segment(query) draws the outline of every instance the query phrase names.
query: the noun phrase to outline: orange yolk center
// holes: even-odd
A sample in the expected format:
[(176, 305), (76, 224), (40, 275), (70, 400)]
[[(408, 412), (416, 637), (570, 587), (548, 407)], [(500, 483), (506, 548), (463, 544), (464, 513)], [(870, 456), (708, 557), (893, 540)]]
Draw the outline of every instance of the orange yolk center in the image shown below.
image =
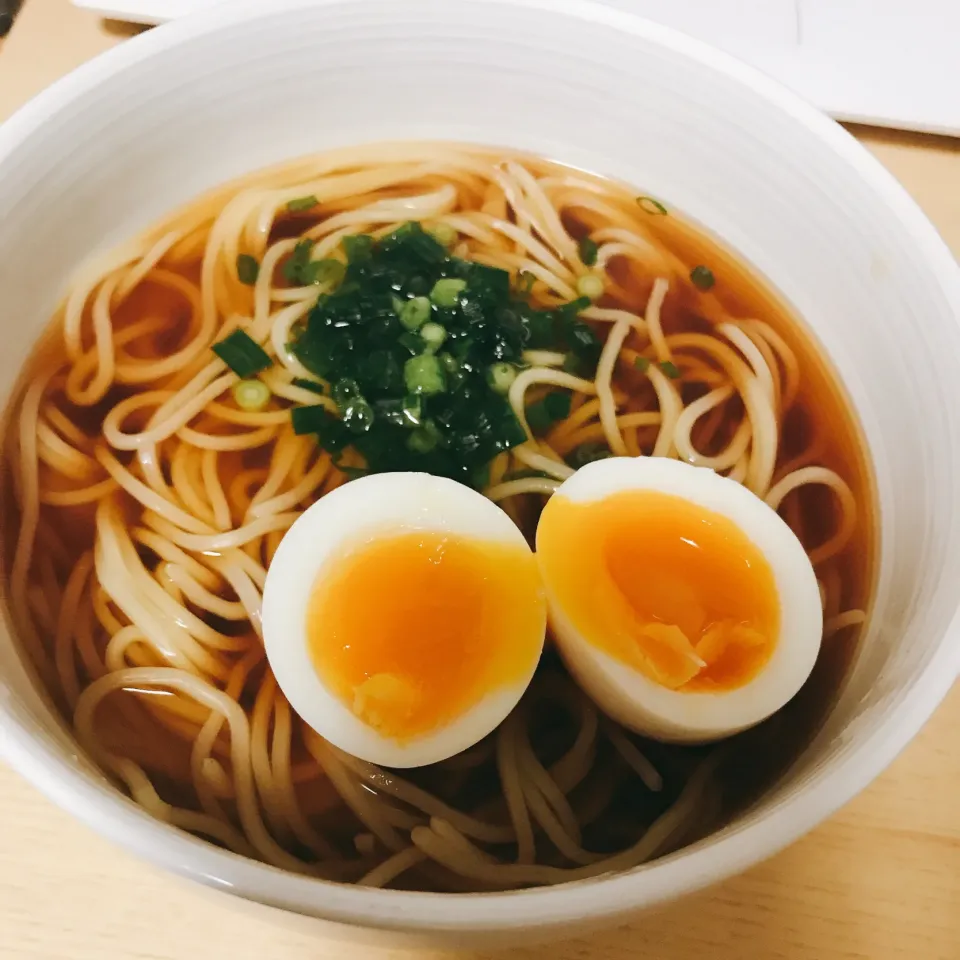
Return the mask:
[(537, 534), (538, 557), (546, 584), (575, 630), (587, 642), (666, 688), (684, 691), (732, 690), (749, 682), (767, 663), (775, 647), (780, 625), (779, 601), (773, 573), (764, 555), (730, 519), (676, 496), (648, 490), (627, 490), (596, 501), (578, 502), (554, 495), (542, 513)]
[(359, 718), (385, 736), (401, 741), (436, 731), (466, 713), (488, 695), (524, 682), (538, 657), (545, 629), (545, 602), (535, 558), (525, 547), (431, 532), (418, 532), (380, 537), (369, 541), (323, 569), (308, 604), (307, 635), (311, 657), (320, 680)]

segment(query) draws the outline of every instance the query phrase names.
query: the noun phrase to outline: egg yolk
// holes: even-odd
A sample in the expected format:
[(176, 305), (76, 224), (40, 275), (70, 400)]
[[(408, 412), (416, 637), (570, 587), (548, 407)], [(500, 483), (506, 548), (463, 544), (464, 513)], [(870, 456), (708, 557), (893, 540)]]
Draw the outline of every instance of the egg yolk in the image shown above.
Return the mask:
[(545, 601), (535, 557), (525, 546), (474, 540), (442, 533), (417, 532), (374, 538), (322, 569), (308, 604), (307, 635), (312, 662), (322, 682), (359, 718), (382, 734), (400, 742), (439, 730), (481, 702), (486, 696), (526, 681), (539, 655), (545, 630)]
[(628, 490), (595, 501), (577, 502), (555, 495), (543, 511), (537, 531), (537, 554), (545, 582), (574, 629), (587, 642), (666, 688), (682, 691), (732, 690), (747, 683), (761, 671), (776, 647), (780, 618), (778, 595), (772, 570), (764, 555), (730, 519), (677, 496), (649, 490)]

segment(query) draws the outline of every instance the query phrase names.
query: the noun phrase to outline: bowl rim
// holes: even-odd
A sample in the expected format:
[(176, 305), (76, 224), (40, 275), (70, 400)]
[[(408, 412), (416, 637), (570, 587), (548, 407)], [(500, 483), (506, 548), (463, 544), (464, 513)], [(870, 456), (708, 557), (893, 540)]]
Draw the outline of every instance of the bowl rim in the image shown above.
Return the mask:
[[(559, 927), (583, 920), (601, 921), (670, 901), (743, 871), (783, 849), (842, 807), (886, 768), (927, 721), (951, 687), (960, 668), (959, 608), (925, 667), (854, 753), (811, 774), (786, 801), (741, 825), (730, 828), (642, 868), (580, 882), (500, 893), (446, 894), (372, 889), (302, 877), (231, 853), (153, 819), (112, 786), (92, 775), (45, 737), (32, 734), (10, 706), (0, 698), (0, 745), (8, 762), (54, 802), (105, 837), (160, 866), (238, 896), (308, 916), (363, 927), (426, 933), (508, 932), (512, 930)], [(778, 82), (705, 43), (631, 13), (590, 0), (456, 0), (468, 5), (522, 7), (546, 17), (561, 16), (611, 27), (656, 44), (740, 84), (793, 119), (871, 187), (878, 203), (885, 204), (921, 253), (933, 279), (960, 319), (960, 269), (943, 240), (899, 182), (845, 130)], [(162, 55), (186, 42), (228, 26), (308, 8), (351, 3), (359, 6), (371, 0), (236, 0), (170, 23), (124, 42), (56, 81), (0, 125), (0, 165), (39, 128), (133, 64)]]

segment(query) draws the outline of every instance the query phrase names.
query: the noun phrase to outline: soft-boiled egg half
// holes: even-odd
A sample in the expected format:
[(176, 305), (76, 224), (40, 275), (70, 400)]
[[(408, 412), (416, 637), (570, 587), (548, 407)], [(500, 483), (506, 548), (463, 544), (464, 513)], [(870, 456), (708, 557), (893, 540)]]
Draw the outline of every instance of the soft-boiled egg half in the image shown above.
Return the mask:
[(299, 517), (282, 540), (270, 566), (263, 598), (263, 630), (268, 661), (281, 689), (301, 718), (330, 743), (357, 757), (386, 766), (411, 767), (437, 762), (467, 749), (496, 728), (518, 702), (532, 678), (542, 650), (546, 627), (546, 602), (537, 563), (522, 534), (503, 511), (476, 491), (450, 480), (419, 473), (391, 473), (358, 478), (320, 499)]
[(581, 686), (606, 713), (633, 731), (666, 741), (705, 742), (733, 734), (769, 717), (796, 694), (815, 665), (822, 634), (822, 614), (817, 579), (801, 543), (783, 520), (747, 488), (708, 469), (661, 457), (610, 458), (586, 465), (559, 487), (542, 512), (537, 532), (537, 556), (547, 592), (551, 626), (562, 655)]

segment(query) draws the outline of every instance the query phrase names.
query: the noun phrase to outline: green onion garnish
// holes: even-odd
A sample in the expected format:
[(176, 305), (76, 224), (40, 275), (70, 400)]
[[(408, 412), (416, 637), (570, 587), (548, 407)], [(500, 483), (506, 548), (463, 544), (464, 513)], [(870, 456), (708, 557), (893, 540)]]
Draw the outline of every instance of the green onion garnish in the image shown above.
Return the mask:
[(439, 430), (433, 422), (428, 420), (411, 432), (407, 440), (407, 448), (417, 453), (428, 453), (436, 447), (441, 437)]
[(577, 282), (577, 290), (579, 295), (594, 300), (599, 299), (604, 293), (604, 284), (601, 278), (591, 274), (580, 277)]
[(517, 370), (513, 365), (505, 362), (500, 362), (489, 366), (487, 379), (490, 385), (495, 392), (502, 394), (506, 394), (509, 390), (517, 376)]
[(303, 238), (297, 242), (293, 251), (284, 264), (282, 273), (287, 281), (297, 286), (307, 286), (314, 282), (310, 257), (314, 243), (309, 238)]
[[(603, 343), (581, 314), (591, 303), (589, 296), (538, 307), (516, 292), (519, 285), (541, 289), (534, 267), (520, 274), (455, 257), (446, 245), (452, 235), (435, 220), (426, 226), (416, 222), (401, 224), (382, 239), (360, 234), (344, 239), (332, 258), (347, 264), (343, 281), (332, 288), (343, 268), (322, 262), (318, 247), (305, 242), (295, 251), (289, 270), (297, 283), (319, 283), (309, 314), (291, 326), (289, 349), (306, 370), (302, 376), (320, 383), (337, 406), (311, 392), (298, 394), (306, 402), (304, 411), (292, 414), (298, 431), (316, 435), (319, 445), (332, 455), (349, 448), (371, 473), (420, 469), (479, 486), (487, 484), (485, 466), (499, 454), (529, 439), (507, 396), (529, 350), (549, 351), (552, 364), (567, 358), (582, 376), (593, 376)], [(568, 391), (554, 388), (543, 409), (550, 419), (565, 416)], [(574, 259), (582, 273), (595, 272), (606, 283), (605, 274)]]
[(696, 288), (702, 291), (706, 291), (712, 288), (715, 284), (715, 277), (712, 271), (706, 265), (697, 265), (690, 271), (690, 280)]
[(407, 391), (412, 394), (428, 396), (444, 392), (446, 385), (444, 371), (438, 359), (429, 353), (409, 358), (404, 365), (404, 380)]
[(271, 392), (265, 383), (257, 379), (245, 379), (237, 382), (232, 388), (232, 393), (235, 401), (242, 410), (250, 412), (259, 412), (265, 408), (271, 397)]
[(359, 386), (355, 380), (348, 378), (340, 378), (333, 386), (331, 391), (333, 400), (341, 409), (348, 403), (358, 399), (362, 399)]
[(585, 266), (592, 266), (597, 262), (598, 246), (590, 237), (586, 237), (581, 238), (578, 244), (578, 250), (581, 261)]
[(420, 331), (420, 335), (423, 340), (431, 351), (437, 351), (447, 337), (447, 332), (443, 325), (435, 322), (428, 322), (421, 327)]
[(460, 368), (460, 363), (452, 354), (445, 352), (438, 354), (438, 358), (445, 370), (449, 373), (456, 373)]
[(337, 287), (343, 280), (346, 269), (344, 264), (340, 261), (331, 258), (318, 261), (311, 261), (304, 272), (304, 278), (313, 283), (319, 284), (331, 289)]
[(418, 329), (429, 320), (432, 309), (430, 301), (426, 296), (417, 296), (403, 303), (399, 311), (399, 318), (402, 325), (408, 330), (414, 331)]
[(431, 301), (438, 306), (448, 308), (456, 306), (460, 295), (467, 285), (466, 280), (454, 278), (443, 278), (436, 281), (429, 295)]
[(373, 237), (363, 234), (348, 236), (343, 238), (342, 243), (343, 248), (349, 263), (354, 263), (369, 259), (372, 253), (374, 244)]
[(367, 433), (372, 427), (375, 419), (374, 410), (361, 395), (342, 406), (342, 421), (352, 433), (357, 434)]
[(641, 196), (636, 199), (637, 203), (643, 211), (651, 215), (667, 215), (668, 211), (664, 205), (654, 198), (647, 196)]
[(319, 204), (318, 198), (314, 195), (309, 195), (293, 199), (287, 202), (287, 209), (291, 212), (301, 212), (311, 209)]
[(237, 258), (236, 265), (238, 278), (241, 283), (251, 286), (255, 285), (259, 274), (259, 264), (256, 258), (248, 254), (240, 254)]
[(299, 286), (322, 285), (329, 291), (337, 287), (342, 281), (345, 274), (345, 267), (343, 263), (334, 259), (325, 259), (320, 261), (306, 260), (301, 260), (296, 263), (291, 259), (286, 265), (291, 269), (284, 271), (287, 279)]
[(248, 379), (258, 372), (271, 366), (273, 361), (263, 348), (244, 331), (239, 329), (232, 332), (225, 338), (212, 346), (213, 352), (225, 362), (230, 369), (242, 379)]
[(420, 424), (422, 420), (422, 401), (420, 396), (414, 395), (408, 395), (402, 401), (401, 409), (405, 426), (416, 426)]
[(452, 247), (458, 238), (458, 232), (452, 227), (444, 223), (439, 223), (433, 228), (432, 232), (435, 239), (443, 246), (447, 248)]
[(634, 366), (641, 372), (646, 372), (650, 365), (650, 359), (639, 355), (634, 361)]
[(374, 412), (380, 422), (411, 429), (419, 425), (422, 419), (422, 405), (420, 396), (411, 396), (404, 398), (395, 398), (381, 399), (374, 402)]
[(681, 375), (681, 371), (672, 361), (664, 361), (659, 364), (660, 368), (665, 375), (672, 379), (678, 379)]

